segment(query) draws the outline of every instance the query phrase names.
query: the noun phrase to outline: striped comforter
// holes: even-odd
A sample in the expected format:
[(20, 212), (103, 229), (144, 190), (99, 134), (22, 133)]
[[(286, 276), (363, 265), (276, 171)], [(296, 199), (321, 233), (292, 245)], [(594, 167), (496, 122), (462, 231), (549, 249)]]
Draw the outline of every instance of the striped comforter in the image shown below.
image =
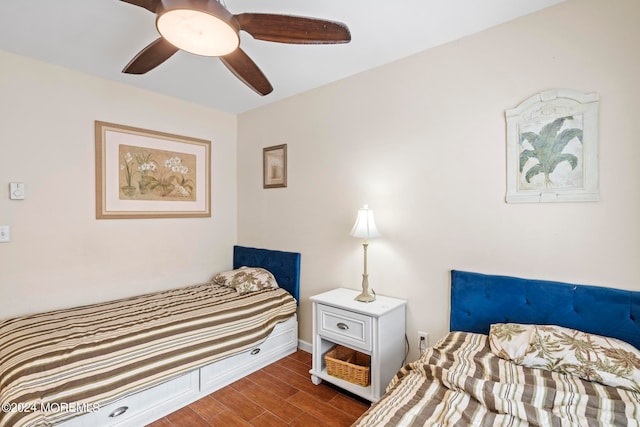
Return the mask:
[(372, 406), (354, 425), (359, 427), (370, 426), (528, 426), (640, 426), (640, 394), (624, 389), (610, 387), (582, 380), (576, 377), (539, 369), (526, 368), (499, 358), (491, 352), (486, 335), (457, 332), (448, 335), (433, 348), (429, 349), (416, 361), (402, 368), (391, 382), (386, 393), (381, 400)]
[(278, 322), (288, 319), (296, 312), (296, 302), (284, 289), (270, 289), (239, 295), (233, 289), (211, 284), (203, 284), (105, 303), (4, 320), (0, 321), (0, 426), (48, 426), (78, 415), (83, 410), (105, 405), (131, 394), (141, 391), (214, 361), (250, 348), (266, 338)]

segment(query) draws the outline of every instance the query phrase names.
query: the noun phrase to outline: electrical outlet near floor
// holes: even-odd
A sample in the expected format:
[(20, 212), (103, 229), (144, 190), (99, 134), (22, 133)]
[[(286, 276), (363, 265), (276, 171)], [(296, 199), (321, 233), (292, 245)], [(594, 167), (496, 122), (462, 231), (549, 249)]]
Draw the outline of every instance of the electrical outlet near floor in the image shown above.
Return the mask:
[(429, 335), (427, 332), (419, 331), (418, 332), (418, 338), (420, 345), (420, 347), (425, 348), (429, 346)]

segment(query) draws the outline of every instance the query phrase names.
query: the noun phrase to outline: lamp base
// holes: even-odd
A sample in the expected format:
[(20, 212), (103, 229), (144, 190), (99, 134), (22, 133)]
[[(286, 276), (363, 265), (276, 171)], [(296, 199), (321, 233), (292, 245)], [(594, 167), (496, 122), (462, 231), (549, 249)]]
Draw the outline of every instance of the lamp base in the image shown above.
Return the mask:
[(375, 301), (376, 297), (374, 294), (362, 292), (362, 293), (358, 295), (355, 299), (356, 301), (363, 302), (367, 303)]
[(367, 303), (372, 302), (376, 299), (376, 294), (369, 290), (368, 279), (368, 274), (363, 274), (362, 291), (355, 299), (356, 301), (363, 302)]

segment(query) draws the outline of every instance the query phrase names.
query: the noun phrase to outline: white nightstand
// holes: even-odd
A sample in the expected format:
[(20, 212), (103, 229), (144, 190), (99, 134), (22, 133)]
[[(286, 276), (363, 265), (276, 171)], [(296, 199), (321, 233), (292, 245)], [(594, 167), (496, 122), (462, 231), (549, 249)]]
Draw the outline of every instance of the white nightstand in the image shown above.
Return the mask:
[[(312, 382), (317, 385), (324, 380), (373, 402), (377, 401), (384, 394), (386, 386), (401, 367), (405, 356), (405, 300), (377, 295), (376, 300), (368, 304), (353, 300), (361, 291), (340, 288), (310, 297), (313, 304), (313, 354), (311, 374)], [(363, 387), (327, 374), (324, 356), (336, 343), (348, 347), (371, 356), (370, 377), (370, 386)]]

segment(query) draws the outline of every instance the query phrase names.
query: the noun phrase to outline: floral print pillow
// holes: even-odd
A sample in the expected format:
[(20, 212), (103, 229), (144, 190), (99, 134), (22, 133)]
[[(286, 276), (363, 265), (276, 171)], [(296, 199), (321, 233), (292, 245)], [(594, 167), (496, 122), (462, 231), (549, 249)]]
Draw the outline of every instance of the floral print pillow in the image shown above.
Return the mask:
[(491, 325), (489, 336), (491, 351), (499, 357), (524, 366), (544, 369), (577, 376), (583, 379), (615, 387), (621, 387), (640, 393), (640, 351), (631, 345), (623, 341), (553, 325), (528, 325), (507, 323)]
[(238, 269), (219, 273), (212, 280), (214, 284), (226, 286), (234, 289), (240, 294), (270, 288), (279, 288), (276, 280), (272, 273), (265, 269), (256, 267), (241, 267)]

